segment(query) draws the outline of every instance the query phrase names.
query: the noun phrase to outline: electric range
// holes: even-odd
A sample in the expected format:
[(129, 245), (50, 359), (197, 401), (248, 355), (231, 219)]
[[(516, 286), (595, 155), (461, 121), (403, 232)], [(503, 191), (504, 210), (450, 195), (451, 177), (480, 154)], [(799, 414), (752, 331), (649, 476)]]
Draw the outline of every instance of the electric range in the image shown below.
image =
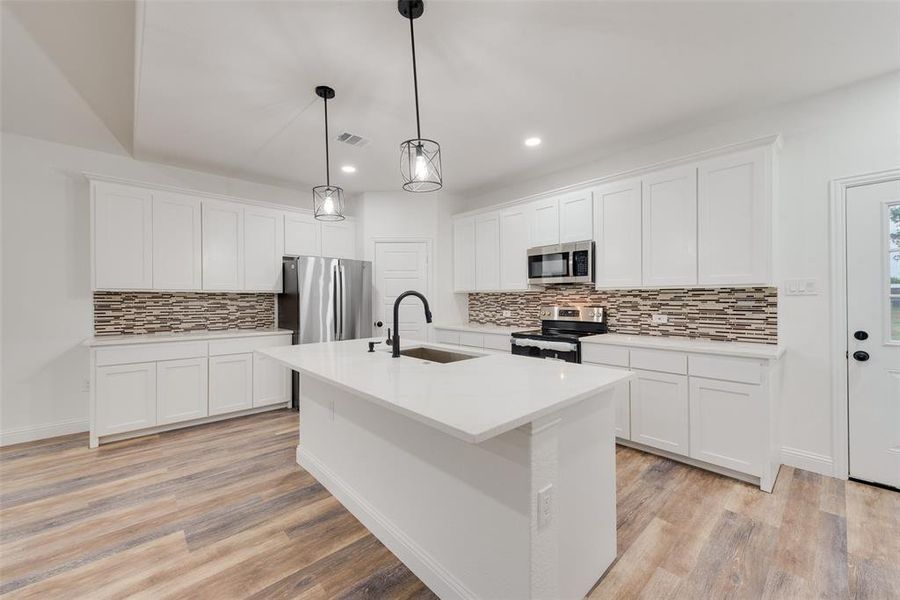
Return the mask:
[(607, 333), (606, 313), (605, 308), (596, 306), (568, 307), (542, 307), (540, 311), (541, 329), (512, 332), (511, 347), (512, 354), (577, 363), (581, 362), (581, 337)]

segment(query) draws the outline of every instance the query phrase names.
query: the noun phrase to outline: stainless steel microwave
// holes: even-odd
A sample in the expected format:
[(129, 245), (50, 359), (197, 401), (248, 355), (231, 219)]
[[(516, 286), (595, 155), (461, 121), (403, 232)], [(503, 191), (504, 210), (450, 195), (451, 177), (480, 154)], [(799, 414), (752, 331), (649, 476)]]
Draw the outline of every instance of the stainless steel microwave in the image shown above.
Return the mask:
[(590, 283), (594, 282), (594, 241), (584, 241), (537, 247), (532, 248), (527, 251), (528, 271), (528, 284)]

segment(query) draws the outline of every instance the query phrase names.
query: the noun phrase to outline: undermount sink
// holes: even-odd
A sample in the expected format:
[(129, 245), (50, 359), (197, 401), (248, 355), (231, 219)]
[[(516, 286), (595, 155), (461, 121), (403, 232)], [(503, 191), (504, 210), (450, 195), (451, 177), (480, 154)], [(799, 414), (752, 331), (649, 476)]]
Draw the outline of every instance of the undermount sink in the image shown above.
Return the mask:
[(426, 347), (412, 347), (414, 348), (401, 349), (400, 355), (431, 362), (438, 363), (451, 363), (476, 358), (481, 355), (470, 354), (459, 352), (455, 352), (436, 348)]

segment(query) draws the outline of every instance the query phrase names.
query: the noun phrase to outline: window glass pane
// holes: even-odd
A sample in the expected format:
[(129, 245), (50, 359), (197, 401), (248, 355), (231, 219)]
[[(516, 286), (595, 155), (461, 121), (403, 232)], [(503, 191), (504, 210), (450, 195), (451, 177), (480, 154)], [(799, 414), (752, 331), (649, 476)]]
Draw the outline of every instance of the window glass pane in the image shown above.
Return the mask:
[(891, 295), (900, 295), (900, 251), (889, 252), (890, 292)]
[(891, 297), (891, 312), (890, 316), (891, 322), (891, 337), (892, 341), (900, 341), (900, 297)]
[(900, 203), (889, 206), (889, 220), (890, 242), (890, 250), (900, 250)]

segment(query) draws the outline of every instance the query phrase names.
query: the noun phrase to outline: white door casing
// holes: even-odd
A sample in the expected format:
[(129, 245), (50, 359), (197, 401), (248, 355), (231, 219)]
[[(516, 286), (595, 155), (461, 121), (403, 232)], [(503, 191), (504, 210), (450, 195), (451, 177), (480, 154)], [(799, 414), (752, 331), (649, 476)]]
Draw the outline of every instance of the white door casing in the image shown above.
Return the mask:
[(847, 364), (849, 432), (849, 473), (852, 477), (900, 488), (900, 180), (895, 180), (849, 188), (846, 195), (846, 240)]
[[(392, 314), (394, 301), (403, 291), (412, 290), (417, 291), (428, 297), (429, 293), (429, 244), (424, 241), (406, 241), (398, 242), (376, 241), (375, 244), (373, 310), (374, 320), (384, 322), (384, 334), (388, 327), (393, 327), (393, 318)], [(399, 335), (403, 338), (427, 341), (427, 332), (423, 306), (417, 298), (406, 298), (399, 307)]]

